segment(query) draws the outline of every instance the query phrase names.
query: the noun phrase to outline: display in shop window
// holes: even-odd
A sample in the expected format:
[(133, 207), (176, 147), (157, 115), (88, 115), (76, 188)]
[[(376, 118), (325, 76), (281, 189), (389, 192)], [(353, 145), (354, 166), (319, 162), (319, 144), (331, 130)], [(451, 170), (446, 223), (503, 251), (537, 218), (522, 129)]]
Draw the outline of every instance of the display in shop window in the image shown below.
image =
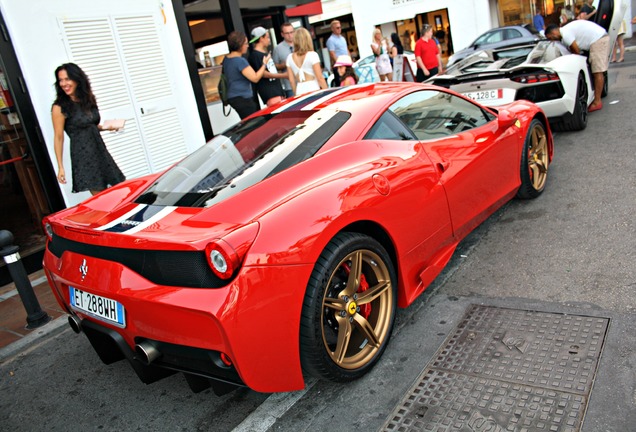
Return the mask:
[(198, 70), (199, 75), (207, 104), (215, 103), (216, 102), (220, 102), (220, 99), (218, 91), (218, 87), (220, 76), (222, 72), (222, 67), (220, 64), (219, 66), (215, 66), (203, 68)]

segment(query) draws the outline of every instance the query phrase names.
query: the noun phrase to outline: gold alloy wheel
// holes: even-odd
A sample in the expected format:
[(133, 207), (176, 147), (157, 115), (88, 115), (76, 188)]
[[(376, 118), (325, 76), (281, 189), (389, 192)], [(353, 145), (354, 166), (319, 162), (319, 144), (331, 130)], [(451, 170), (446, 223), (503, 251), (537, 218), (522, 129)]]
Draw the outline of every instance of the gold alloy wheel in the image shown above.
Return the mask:
[(542, 190), (545, 184), (547, 178), (548, 164), (548, 143), (546, 133), (543, 127), (540, 123), (536, 123), (530, 133), (530, 142), (527, 150), (528, 152), (528, 167), (530, 179), (533, 188), (538, 191)]
[(323, 342), (332, 361), (343, 369), (357, 369), (371, 362), (388, 337), (391, 329), (394, 297), (390, 273), (386, 265), (379, 256), (368, 250), (356, 250), (348, 255), (340, 262), (331, 275), (323, 298), (321, 319)]

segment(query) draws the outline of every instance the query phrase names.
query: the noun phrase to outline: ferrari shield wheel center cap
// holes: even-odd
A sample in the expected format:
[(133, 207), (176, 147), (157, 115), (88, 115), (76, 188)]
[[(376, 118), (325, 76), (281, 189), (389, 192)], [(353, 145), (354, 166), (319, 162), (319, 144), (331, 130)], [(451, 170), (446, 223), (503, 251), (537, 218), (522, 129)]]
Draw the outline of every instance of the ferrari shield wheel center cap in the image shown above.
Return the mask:
[(355, 314), (357, 310), (357, 305), (355, 301), (351, 301), (347, 306), (347, 310), (350, 315), (355, 315)]

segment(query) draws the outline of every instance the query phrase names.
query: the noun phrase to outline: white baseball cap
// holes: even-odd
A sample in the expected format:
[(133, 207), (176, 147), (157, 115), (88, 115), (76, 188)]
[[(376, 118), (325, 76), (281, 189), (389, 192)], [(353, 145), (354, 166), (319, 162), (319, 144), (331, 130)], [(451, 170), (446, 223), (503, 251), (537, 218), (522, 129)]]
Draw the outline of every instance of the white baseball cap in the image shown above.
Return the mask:
[(254, 43), (255, 42), (267, 33), (267, 30), (263, 27), (259, 26), (254, 28), (251, 32), (252, 39), (248, 42), (250, 43)]

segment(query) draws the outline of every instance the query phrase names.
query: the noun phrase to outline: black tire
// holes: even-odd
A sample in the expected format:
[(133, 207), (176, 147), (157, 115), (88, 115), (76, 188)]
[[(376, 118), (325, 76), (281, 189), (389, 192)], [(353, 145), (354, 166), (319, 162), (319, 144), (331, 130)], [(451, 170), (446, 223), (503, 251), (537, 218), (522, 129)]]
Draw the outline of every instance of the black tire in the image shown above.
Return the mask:
[(386, 348), (394, 325), (397, 299), (396, 277), (393, 263), (383, 246), (374, 239), (362, 234), (344, 232), (334, 237), (325, 248), (315, 266), (306, 290), (302, 311), (300, 333), (300, 354), (302, 367), (306, 374), (338, 382), (346, 382), (359, 378), (370, 370), (379, 359)]
[(608, 77), (608, 73), (606, 70), (603, 74), (604, 82), (601, 94), (602, 99), (603, 98), (607, 96), (609, 91)]
[(576, 99), (573, 113), (566, 113), (562, 118), (560, 122), (556, 123), (556, 129), (560, 131), (576, 131), (583, 130), (587, 127), (588, 113), (588, 87), (583, 73), (580, 73), (578, 78)]
[(523, 146), (520, 169), (521, 185), (517, 193), (517, 197), (523, 199), (530, 199), (538, 197), (544, 190), (547, 179), (549, 159), (548, 148), (548, 139), (545, 128), (542, 122), (537, 119), (533, 119), (530, 126)]

